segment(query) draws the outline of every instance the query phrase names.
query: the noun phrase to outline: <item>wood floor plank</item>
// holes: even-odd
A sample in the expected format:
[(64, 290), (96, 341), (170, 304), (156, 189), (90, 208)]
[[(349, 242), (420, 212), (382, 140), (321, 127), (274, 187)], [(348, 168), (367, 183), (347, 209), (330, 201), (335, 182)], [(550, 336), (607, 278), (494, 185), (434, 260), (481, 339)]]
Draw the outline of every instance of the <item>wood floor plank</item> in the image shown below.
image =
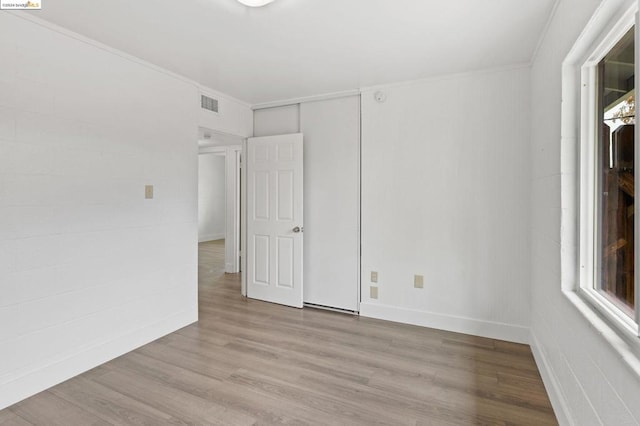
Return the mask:
[(221, 425), (253, 425), (256, 419), (245, 413), (241, 413), (219, 404), (214, 401), (207, 400), (191, 393), (183, 391), (161, 382), (146, 375), (132, 375), (127, 372), (113, 371), (94, 380), (111, 389), (124, 394), (132, 399), (140, 401), (151, 406), (157, 410), (162, 411), (174, 418), (180, 419), (186, 423)]
[(296, 309), (244, 298), (239, 294), (240, 275), (224, 273), (224, 243), (216, 241), (199, 244), (199, 322), (166, 336), (0, 412), (0, 425), (153, 425), (176, 424), (218, 425), (267, 425), (280, 424), (303, 425), (557, 425), (556, 419), (529, 347), (525, 345), (313, 309)]
[(11, 407), (10, 410), (33, 425), (67, 426), (71, 424), (98, 426), (108, 426), (109, 423), (83, 409), (83, 408), (63, 399), (49, 391), (45, 391), (32, 398), (30, 398)]
[(142, 425), (175, 424), (183, 424), (180, 420), (145, 404), (99, 384), (92, 380), (83, 377), (65, 382), (53, 388), (51, 392), (58, 396), (83, 408), (87, 411), (112, 424)]
[[(240, 369), (230, 377), (230, 381), (254, 388), (266, 395), (274, 394), (289, 401), (308, 405), (324, 414), (320, 419), (333, 420), (339, 419), (341, 424), (348, 424), (385, 425), (396, 424), (395, 419), (380, 412), (373, 407), (363, 410), (355, 406), (357, 402), (345, 400), (333, 395), (301, 389), (297, 384), (255, 371)], [(410, 419), (405, 418), (403, 424), (407, 424)]]
[[(361, 404), (367, 406), (373, 406), (406, 420), (407, 420), (406, 412), (412, 412), (410, 420), (420, 424), (441, 424), (445, 425), (454, 424), (502, 424), (501, 420), (493, 418), (484, 418), (452, 409), (448, 403), (440, 403), (437, 398), (420, 398), (408, 397), (395, 393), (393, 398), (389, 398), (389, 392), (374, 387), (351, 383), (343, 384), (338, 384), (334, 381), (328, 381), (316, 376), (304, 376), (300, 379), (305, 382), (307, 386), (313, 389), (322, 389), (326, 392), (338, 395), (344, 399), (356, 400)], [(429, 387), (435, 391), (436, 389), (430, 386), (430, 378), (414, 378), (415, 381), (422, 380), (420, 385)]]
[(32, 426), (33, 424), (27, 421), (15, 414), (8, 410), (0, 411), (0, 426)]

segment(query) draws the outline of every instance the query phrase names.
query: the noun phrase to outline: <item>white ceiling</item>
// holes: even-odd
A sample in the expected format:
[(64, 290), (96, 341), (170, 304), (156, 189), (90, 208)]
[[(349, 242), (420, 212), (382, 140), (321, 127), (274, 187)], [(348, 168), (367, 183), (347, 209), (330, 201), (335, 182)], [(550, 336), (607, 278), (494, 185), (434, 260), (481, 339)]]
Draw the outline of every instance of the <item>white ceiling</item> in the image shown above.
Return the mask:
[(278, 0), (262, 8), (248, 8), (233, 0), (118, 0), (98, 1), (54, 0), (45, 3), (38, 16), (199, 82), (204, 85), (252, 104), (302, 97), (444, 74), (530, 62), (555, 0)]

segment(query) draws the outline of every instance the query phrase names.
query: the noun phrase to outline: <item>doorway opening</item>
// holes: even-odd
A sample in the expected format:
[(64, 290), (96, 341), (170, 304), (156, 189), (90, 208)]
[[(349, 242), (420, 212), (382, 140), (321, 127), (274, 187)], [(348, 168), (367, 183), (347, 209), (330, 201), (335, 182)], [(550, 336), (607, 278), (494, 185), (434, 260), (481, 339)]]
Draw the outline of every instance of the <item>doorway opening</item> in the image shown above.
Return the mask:
[(199, 253), (199, 273), (218, 277), (223, 274), (239, 274), (241, 269), (240, 206), (240, 158), (244, 137), (226, 134), (200, 127), (198, 143), (199, 150), (198, 161), (198, 231)]
[(198, 243), (214, 241), (224, 242), (226, 235), (225, 163), (225, 157), (224, 153), (213, 152), (200, 154), (198, 160)]

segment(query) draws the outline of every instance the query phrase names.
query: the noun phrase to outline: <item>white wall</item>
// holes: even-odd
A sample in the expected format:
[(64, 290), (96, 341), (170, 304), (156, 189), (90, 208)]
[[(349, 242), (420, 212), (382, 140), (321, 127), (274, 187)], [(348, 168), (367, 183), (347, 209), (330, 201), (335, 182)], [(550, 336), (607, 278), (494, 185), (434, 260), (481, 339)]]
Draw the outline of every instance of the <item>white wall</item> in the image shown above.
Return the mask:
[(561, 186), (560, 156), (561, 150), (561, 72), (562, 62), (582, 31), (593, 12), (602, 3), (598, 0), (561, 0), (532, 68), (532, 142), (531, 151), (532, 173), (531, 191), (532, 203), (532, 282), (531, 289), (532, 311), (532, 347), (561, 424), (587, 425), (640, 425), (640, 379), (606, 340), (601, 331), (596, 330), (561, 292), (561, 206), (560, 202)]
[(304, 136), (304, 302), (348, 310), (358, 311), (359, 205), (359, 96), (346, 97), (258, 110), (254, 114), (254, 132), (257, 137), (301, 132)]
[(201, 242), (221, 239), (225, 238), (226, 218), (225, 181), (225, 156), (214, 154), (200, 154), (198, 158), (199, 167), (198, 176), (198, 240)]
[[(10, 404), (197, 320), (197, 136), (200, 88), (194, 84), (61, 29), (55, 29), (44, 21), (30, 22), (24, 13), (2, 12), (0, 19), (0, 248), (0, 409)], [(249, 108), (239, 117), (219, 117), (220, 122), (251, 125)], [(144, 200), (144, 185), (155, 185), (155, 199)]]
[[(529, 108), (529, 70), (525, 67), (507, 70), (472, 73), (368, 90), (362, 93), (362, 300), (360, 311), (362, 315), (514, 341), (527, 341), (529, 321), (529, 233), (527, 227), (530, 219)], [(371, 271), (379, 272), (379, 296), (377, 300), (369, 298)], [(424, 275), (424, 289), (414, 289), (414, 274)], [(385, 103), (375, 102), (373, 93), (380, 89), (388, 95)]]

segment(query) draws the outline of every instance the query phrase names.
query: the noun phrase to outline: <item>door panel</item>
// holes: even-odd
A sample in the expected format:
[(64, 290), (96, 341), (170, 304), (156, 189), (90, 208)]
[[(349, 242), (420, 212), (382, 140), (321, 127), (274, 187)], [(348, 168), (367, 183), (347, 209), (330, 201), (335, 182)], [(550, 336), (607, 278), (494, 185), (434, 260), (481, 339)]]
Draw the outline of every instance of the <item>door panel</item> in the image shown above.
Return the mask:
[(302, 134), (292, 134), (266, 137), (249, 138), (247, 144), (247, 187), (248, 213), (247, 218), (248, 246), (247, 297), (302, 308), (303, 286), (303, 140)]
[(278, 275), (277, 284), (280, 287), (286, 287), (293, 288), (294, 285), (293, 280), (293, 263), (289, 260), (294, 258), (294, 253), (295, 243), (292, 237), (278, 237), (277, 242), (278, 242), (277, 247), (278, 267), (277, 271)]
[(278, 210), (277, 217), (279, 221), (292, 221), (294, 217), (294, 207), (293, 203), (294, 197), (294, 173), (289, 170), (285, 171), (279, 171), (277, 176), (278, 180)]
[(269, 266), (270, 260), (269, 255), (270, 239), (268, 235), (254, 235), (254, 282), (258, 284), (269, 285)]
[(254, 186), (255, 194), (253, 198), (254, 200), (254, 207), (251, 211), (254, 213), (253, 218), (255, 220), (269, 220), (270, 207), (269, 190), (269, 172), (259, 171), (254, 174)]

